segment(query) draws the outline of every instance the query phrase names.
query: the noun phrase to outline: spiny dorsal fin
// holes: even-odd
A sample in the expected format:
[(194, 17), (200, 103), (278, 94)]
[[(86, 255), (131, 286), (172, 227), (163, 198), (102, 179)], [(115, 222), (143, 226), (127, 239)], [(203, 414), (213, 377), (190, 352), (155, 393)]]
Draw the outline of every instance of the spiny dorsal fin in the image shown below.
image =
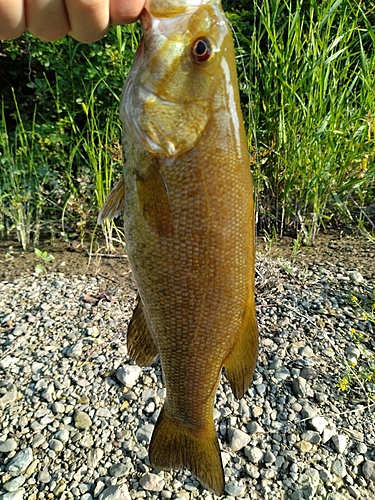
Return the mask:
[(122, 213), (124, 209), (125, 193), (125, 185), (123, 175), (118, 182), (108, 195), (99, 213), (98, 218), (98, 224), (102, 224), (105, 218), (111, 220), (116, 217)]
[(137, 300), (137, 304), (133, 312), (133, 315), (130, 321), (127, 332), (127, 342), (128, 352), (131, 358), (140, 366), (146, 366), (152, 363), (158, 354), (157, 348), (151, 334), (144, 315), (142, 304), (140, 297), (138, 295)]
[(149, 450), (149, 457), (151, 465), (156, 468), (165, 470), (187, 468), (195, 475), (205, 488), (209, 489), (219, 496), (224, 493), (224, 475), (221, 460), (220, 450), (213, 422), (206, 428), (195, 433), (182, 423), (175, 420), (163, 408), (159, 416), (153, 432)]

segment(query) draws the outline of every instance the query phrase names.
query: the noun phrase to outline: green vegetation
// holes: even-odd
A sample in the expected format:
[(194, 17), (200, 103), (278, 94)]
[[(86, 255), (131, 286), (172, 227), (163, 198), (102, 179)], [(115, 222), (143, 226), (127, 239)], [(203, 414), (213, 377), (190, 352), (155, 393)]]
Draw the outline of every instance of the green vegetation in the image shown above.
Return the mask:
[[(339, 389), (342, 391), (357, 390), (362, 389), (369, 399), (375, 400), (375, 349), (365, 347), (370, 344), (370, 335), (353, 329), (351, 333), (353, 340), (357, 347), (360, 354), (359, 361), (352, 359), (346, 359), (345, 362), (346, 367), (345, 372), (339, 379)], [(375, 289), (371, 303), (363, 304), (354, 294), (351, 299), (352, 303), (357, 309), (360, 315), (365, 322), (371, 322), (375, 327)]]
[[(320, 226), (345, 222), (375, 238), (375, 86), (375, 10), (370, 2), (354, 0), (254, 0), (243, 0), (238, 2), (223, 2), (238, 42), (238, 66), (242, 105), (247, 126), (255, 180), (259, 230), (279, 236), (288, 232), (295, 235), (299, 243), (312, 243)], [(3, 238), (15, 231), (24, 247), (37, 244), (41, 232), (51, 237), (81, 238), (94, 229), (97, 212), (121, 170), (118, 104), (123, 82), (131, 66), (139, 35), (138, 26), (112, 28), (104, 40), (86, 46), (67, 37), (56, 43), (41, 42), (30, 36), (0, 45), (1, 70), (0, 75), (0, 231)], [(103, 228), (108, 248), (112, 245), (113, 223)]]

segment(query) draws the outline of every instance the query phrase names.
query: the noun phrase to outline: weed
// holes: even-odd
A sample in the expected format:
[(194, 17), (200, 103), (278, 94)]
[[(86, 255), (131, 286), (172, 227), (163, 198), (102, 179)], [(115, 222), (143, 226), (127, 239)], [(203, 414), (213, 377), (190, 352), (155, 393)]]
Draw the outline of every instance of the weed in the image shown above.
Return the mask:
[[(368, 335), (358, 330), (352, 329), (350, 333), (354, 342), (360, 353), (360, 363), (355, 359), (346, 359), (345, 364), (346, 368), (344, 373), (339, 379), (338, 387), (342, 391), (347, 391), (354, 388), (358, 383), (363, 386), (371, 396), (375, 400), (375, 344), (371, 340)], [(356, 296), (352, 295), (351, 300), (352, 304), (358, 309), (364, 321), (369, 322), (375, 325), (375, 290), (372, 299), (369, 303), (363, 304)]]

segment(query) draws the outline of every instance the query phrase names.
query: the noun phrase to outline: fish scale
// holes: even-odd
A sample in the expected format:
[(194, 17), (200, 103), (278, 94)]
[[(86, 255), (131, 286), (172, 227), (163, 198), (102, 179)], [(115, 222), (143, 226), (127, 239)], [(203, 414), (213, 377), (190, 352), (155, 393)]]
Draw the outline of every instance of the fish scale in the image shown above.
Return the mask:
[(253, 377), (258, 349), (258, 339), (254, 297), (254, 217), (252, 183), (246, 139), (239, 102), (233, 41), (219, 1), (149, 0), (141, 17), (144, 33), (132, 70), (125, 84), (122, 97), (124, 176), (102, 209), (100, 219), (118, 212), (122, 205), (124, 212), (126, 248), (139, 293), (139, 300), (128, 329), (128, 352), (141, 366), (150, 363), (159, 354), (166, 386), (166, 399), (153, 433), (149, 453), (151, 465), (160, 469), (189, 468), (205, 487), (220, 495), (224, 490), (224, 476), (213, 418), (214, 400), (223, 366), (236, 397), (241, 398)]

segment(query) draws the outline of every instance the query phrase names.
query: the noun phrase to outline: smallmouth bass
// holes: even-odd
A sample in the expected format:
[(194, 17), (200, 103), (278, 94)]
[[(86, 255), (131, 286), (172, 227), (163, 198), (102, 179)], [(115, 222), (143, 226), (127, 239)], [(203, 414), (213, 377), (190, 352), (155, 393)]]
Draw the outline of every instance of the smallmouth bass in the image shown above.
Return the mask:
[(149, 451), (150, 464), (160, 469), (188, 468), (201, 481), (202, 485), (220, 495), (224, 492), (224, 476), (213, 418), (214, 400), (223, 366), (235, 396), (241, 399), (251, 382), (258, 352), (258, 338), (254, 294), (254, 223), (253, 190), (245, 132), (240, 108), (233, 43), (230, 30), (219, 0), (148, 0), (141, 17), (144, 36), (138, 48), (132, 69), (125, 83), (120, 107), (123, 126), (124, 176), (109, 196), (99, 215), (99, 221), (124, 213), (126, 248), (139, 293), (138, 301), (128, 328), (128, 354), (141, 366), (150, 365), (159, 354), (167, 391), (165, 403), (154, 429)]

